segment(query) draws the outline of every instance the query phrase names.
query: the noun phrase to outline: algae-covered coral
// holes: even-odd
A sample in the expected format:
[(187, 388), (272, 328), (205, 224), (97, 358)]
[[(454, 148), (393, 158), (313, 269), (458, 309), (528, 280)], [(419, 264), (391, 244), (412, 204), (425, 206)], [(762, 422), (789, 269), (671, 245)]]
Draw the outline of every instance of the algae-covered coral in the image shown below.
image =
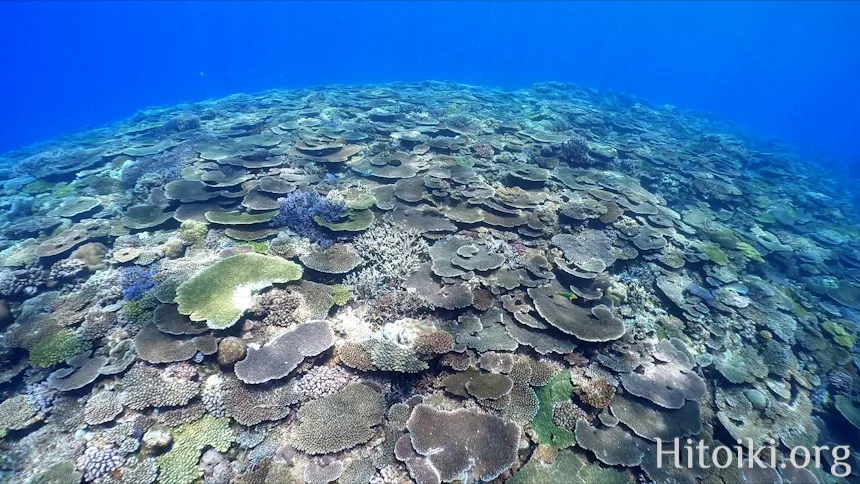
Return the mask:
[[(860, 299), (860, 232), (852, 202), (832, 177), (789, 149), (699, 114), (554, 82), (514, 91), (429, 82), (274, 91), (143, 111), (127, 121), (5, 155), (0, 197), (10, 209), (0, 217), (0, 432), (4, 453), (0, 481), (43, 482), (58, 474), (69, 482), (441, 482), (743, 482), (739, 471), (657, 466), (657, 439), (687, 438), (710, 445), (748, 438), (761, 445), (771, 441), (783, 459), (796, 445), (858, 445), (857, 328)], [(772, 482), (832, 482), (821, 470), (763, 469)], [(34, 445), (57, 448), (45, 461), (32, 458)]]

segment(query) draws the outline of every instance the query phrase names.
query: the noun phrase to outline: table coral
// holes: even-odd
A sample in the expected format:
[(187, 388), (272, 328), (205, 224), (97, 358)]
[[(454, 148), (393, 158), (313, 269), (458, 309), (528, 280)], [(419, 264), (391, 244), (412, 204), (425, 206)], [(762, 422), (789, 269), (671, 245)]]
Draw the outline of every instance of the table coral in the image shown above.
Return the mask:
[(214, 329), (222, 329), (232, 326), (253, 304), (253, 294), (276, 283), (286, 283), (300, 279), (302, 275), (302, 268), (294, 263), (280, 258), (249, 253), (235, 255), (220, 261), (200, 272), (181, 284), (176, 291), (176, 300), (179, 312), (188, 316), (194, 321), (206, 321), (207, 325)]

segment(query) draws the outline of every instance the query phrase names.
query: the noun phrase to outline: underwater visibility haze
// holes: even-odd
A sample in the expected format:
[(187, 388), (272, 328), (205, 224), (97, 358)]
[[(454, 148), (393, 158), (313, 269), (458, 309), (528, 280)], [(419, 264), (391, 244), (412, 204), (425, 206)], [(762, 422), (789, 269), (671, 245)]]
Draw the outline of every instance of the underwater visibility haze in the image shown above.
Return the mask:
[[(54, 484), (330, 483), (695, 484), (860, 482), (860, 231), (855, 173), (859, 173), (860, 4), (849, 2), (451, 2), (0, 2), (0, 377), (0, 482)], [(666, 451), (677, 439), (714, 452)]]

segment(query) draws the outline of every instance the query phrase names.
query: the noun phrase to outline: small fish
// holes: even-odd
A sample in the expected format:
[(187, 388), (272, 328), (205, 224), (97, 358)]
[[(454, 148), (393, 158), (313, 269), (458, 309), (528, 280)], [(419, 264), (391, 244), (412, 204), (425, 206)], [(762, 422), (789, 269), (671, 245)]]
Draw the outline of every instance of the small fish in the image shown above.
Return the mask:
[(574, 293), (567, 291), (559, 291), (555, 294), (560, 295), (565, 297), (571, 301), (578, 299), (578, 298)]
[(361, 173), (362, 178), (363, 177), (368, 177), (373, 175), (373, 173), (372, 169), (368, 169)]
[(326, 175), (328, 183), (332, 184), (336, 183), (337, 179), (336, 175), (335, 175), (331, 173), (327, 173)]

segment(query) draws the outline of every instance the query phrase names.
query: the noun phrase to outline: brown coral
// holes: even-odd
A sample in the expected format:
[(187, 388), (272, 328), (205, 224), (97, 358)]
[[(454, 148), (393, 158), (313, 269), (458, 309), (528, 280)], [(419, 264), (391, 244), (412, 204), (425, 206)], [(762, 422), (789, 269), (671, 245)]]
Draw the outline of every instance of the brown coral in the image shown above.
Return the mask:
[(610, 384), (605, 378), (599, 377), (581, 381), (575, 386), (575, 390), (580, 399), (586, 404), (595, 408), (604, 408), (608, 407), (614, 396), (616, 391), (615, 387)]
[(413, 343), (413, 347), (418, 353), (427, 354), (443, 354), (451, 351), (454, 347), (454, 338), (450, 333), (443, 331), (433, 331), (418, 335)]

